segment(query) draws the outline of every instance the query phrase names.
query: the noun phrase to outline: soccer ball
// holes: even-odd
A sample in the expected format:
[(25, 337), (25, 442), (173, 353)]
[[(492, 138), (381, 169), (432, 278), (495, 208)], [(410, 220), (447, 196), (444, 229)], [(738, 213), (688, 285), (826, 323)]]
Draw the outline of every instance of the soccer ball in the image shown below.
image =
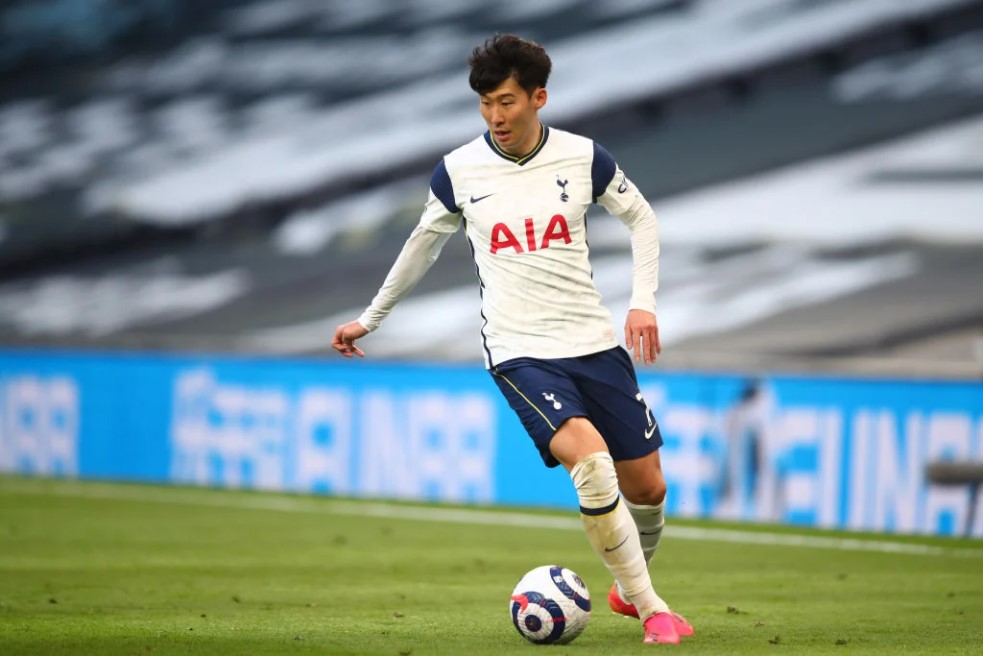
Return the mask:
[(591, 605), (589, 591), (581, 578), (572, 570), (556, 565), (544, 565), (536, 568), (525, 574), (515, 587), (510, 599), (510, 612), (513, 623), (520, 634), (531, 642), (538, 644), (559, 644), (571, 642), (585, 629), (590, 617)]

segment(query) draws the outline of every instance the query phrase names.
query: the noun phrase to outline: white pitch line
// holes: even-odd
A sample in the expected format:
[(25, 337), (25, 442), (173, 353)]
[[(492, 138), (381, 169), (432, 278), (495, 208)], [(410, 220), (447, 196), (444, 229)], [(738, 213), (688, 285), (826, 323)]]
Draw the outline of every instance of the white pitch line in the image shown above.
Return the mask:
[[(210, 507), (383, 518), (397, 520), (563, 530), (583, 530), (579, 518), (530, 513), (405, 505), (375, 502), (336, 501), (323, 498), (245, 496), (234, 498), (212, 490), (197, 491), (184, 488), (165, 489), (155, 488), (136, 489), (98, 483), (75, 484), (58, 482), (58, 486), (45, 489), (9, 480), (0, 482), (0, 492), (29, 495), (53, 496)], [(853, 538), (669, 525), (665, 528), (668, 536), (674, 539), (770, 546), (781, 546), (912, 555), (983, 558), (983, 549), (946, 547), (878, 539), (872, 540)]]
[[(668, 536), (677, 539), (777, 546), (787, 546), (854, 551), (863, 551), (917, 555), (983, 557), (983, 549), (951, 548), (885, 540), (869, 540), (836, 537), (683, 526), (668, 525), (665, 530)], [(482, 510), (454, 509), (431, 507), (402, 506), (380, 503), (370, 504), (331, 502), (329, 512), (339, 514), (425, 521), (570, 530), (584, 530), (581, 522), (578, 518)]]

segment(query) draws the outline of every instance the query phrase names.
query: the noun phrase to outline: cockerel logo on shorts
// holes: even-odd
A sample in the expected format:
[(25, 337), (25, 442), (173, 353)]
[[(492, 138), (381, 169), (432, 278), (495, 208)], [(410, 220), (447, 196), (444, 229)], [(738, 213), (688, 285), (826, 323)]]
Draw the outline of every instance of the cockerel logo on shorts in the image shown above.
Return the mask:
[(542, 393), (544, 399), (552, 403), (554, 410), (559, 410), (563, 407), (561, 403), (555, 399), (555, 393)]

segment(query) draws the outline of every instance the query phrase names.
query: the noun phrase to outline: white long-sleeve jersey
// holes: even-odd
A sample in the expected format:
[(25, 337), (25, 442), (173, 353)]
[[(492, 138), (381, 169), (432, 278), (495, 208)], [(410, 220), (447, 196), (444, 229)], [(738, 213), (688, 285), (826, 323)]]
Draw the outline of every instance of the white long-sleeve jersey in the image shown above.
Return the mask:
[(519, 159), (502, 151), (488, 132), (445, 156), (433, 173), (428, 200), (420, 220), (375, 298), (358, 320), (367, 330), (374, 330), (433, 264), (449, 237), (463, 225), (473, 254), (481, 292), (482, 336), (486, 366), (490, 368), (515, 357), (557, 358), (582, 356), (618, 345), (610, 312), (604, 308), (592, 278), (586, 230), (586, 213), (592, 203), (598, 202), (629, 226), (633, 257), (633, 290), (630, 308), (655, 312), (659, 250), (658, 225), (654, 211), (606, 150), (589, 139), (543, 125), (541, 140), (532, 152)]

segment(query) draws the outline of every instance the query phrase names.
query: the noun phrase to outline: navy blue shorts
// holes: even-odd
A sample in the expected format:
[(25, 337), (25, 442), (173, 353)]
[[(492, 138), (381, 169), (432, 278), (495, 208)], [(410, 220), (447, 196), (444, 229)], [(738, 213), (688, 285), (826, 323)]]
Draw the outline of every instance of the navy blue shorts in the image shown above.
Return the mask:
[(603, 437), (614, 460), (620, 461), (640, 458), (658, 449), (663, 443), (658, 425), (640, 392), (632, 362), (627, 352), (619, 346), (605, 351), (574, 358), (542, 359), (524, 357), (505, 361), (490, 371), (495, 381), (538, 448), (546, 465), (551, 468), (560, 464), (549, 451), (549, 444), (556, 431), (565, 420), (574, 417), (587, 417)]

